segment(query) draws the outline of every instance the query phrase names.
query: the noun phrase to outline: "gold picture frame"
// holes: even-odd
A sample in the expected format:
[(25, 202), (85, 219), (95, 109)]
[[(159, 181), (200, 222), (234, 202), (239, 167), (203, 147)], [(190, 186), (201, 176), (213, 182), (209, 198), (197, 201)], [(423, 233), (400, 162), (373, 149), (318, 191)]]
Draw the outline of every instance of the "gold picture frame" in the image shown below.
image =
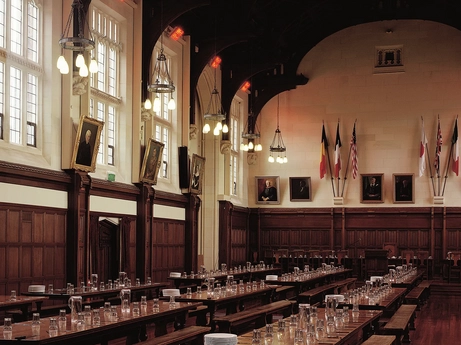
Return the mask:
[(399, 174), (395, 173), (393, 176), (393, 203), (415, 203), (414, 192), (414, 174), (409, 173), (405, 173)]
[(205, 170), (205, 163), (206, 159), (196, 154), (193, 154), (192, 159), (191, 169), (190, 182), (190, 193), (199, 195), (202, 194), (203, 178)]
[(384, 173), (376, 173), (374, 174), (361, 174), (361, 192), (360, 194), (361, 198), (360, 203), (384, 203), (384, 190), (383, 186), (384, 180)]
[(104, 122), (98, 120), (87, 116), (81, 116), (80, 119), (73, 151), (71, 163), (71, 168), (78, 170), (90, 172), (94, 172), (96, 167), (96, 163), (100, 142), (100, 137), (104, 124)]
[(290, 195), (290, 201), (312, 201), (311, 177), (289, 177)]
[(144, 155), (143, 162), (141, 168), (140, 177), (140, 181), (154, 185), (157, 184), (157, 179), (162, 159), (164, 143), (155, 140), (150, 138), (147, 145)]
[(257, 204), (280, 204), (280, 176), (255, 176), (255, 193), (256, 191), (255, 199)]

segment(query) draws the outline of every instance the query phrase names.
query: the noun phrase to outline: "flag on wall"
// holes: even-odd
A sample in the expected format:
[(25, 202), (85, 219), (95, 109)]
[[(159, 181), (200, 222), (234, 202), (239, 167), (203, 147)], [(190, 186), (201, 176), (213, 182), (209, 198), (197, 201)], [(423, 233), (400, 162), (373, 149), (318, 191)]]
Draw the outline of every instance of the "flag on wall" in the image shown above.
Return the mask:
[(320, 158), (320, 179), (321, 179), (326, 175), (327, 171), (326, 152), (328, 148), (328, 141), (326, 136), (324, 124), (322, 126), (322, 137), (321, 141)]
[(354, 124), (351, 141), (350, 143), (351, 147), (352, 163), (352, 177), (355, 179), (357, 175), (358, 169), (358, 165), (357, 146), (356, 139), (355, 122)]
[(339, 129), (339, 123), (338, 121), (336, 134), (335, 149), (335, 178), (339, 178), (340, 177), (339, 175), (341, 168), (342, 163), (341, 158), (340, 149), (342, 145), (341, 143)]
[(421, 138), (420, 146), (419, 163), (419, 177), (423, 176), (426, 166), (426, 154), (427, 138), (425, 134), (424, 123), (424, 121), (422, 121)]
[(458, 141), (458, 131), (457, 120), (456, 118), (455, 123), (454, 130), (452, 138), (452, 146), (453, 144), (452, 153), (452, 158), (453, 160), (452, 165), (452, 169), (454, 173), (458, 176), (459, 170), (459, 160)]
[(437, 139), (436, 144), (435, 158), (434, 165), (437, 176), (440, 176), (440, 157), (442, 146), (442, 135), (440, 127), (440, 119), (438, 119)]

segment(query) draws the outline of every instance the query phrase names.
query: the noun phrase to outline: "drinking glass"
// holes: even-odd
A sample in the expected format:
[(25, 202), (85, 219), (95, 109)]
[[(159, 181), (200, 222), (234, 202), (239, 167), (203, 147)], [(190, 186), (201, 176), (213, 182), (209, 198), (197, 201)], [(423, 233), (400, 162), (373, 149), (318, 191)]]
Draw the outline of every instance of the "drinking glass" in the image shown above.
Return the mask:
[(86, 305), (84, 308), (84, 312), (83, 312), (85, 324), (87, 326), (91, 326), (92, 322), (91, 306), (90, 305)]
[(317, 340), (320, 340), (325, 337), (324, 319), (317, 319), (316, 326), (316, 336)]
[(99, 290), (101, 291), (105, 291), (105, 283), (101, 281), (100, 284)]
[(32, 335), (34, 336), (38, 336), (40, 333), (40, 314), (38, 313), (33, 313), (32, 324)]
[(4, 318), (3, 331), (3, 338), (6, 339), (11, 340), (12, 338), (12, 322), (11, 318)]
[(147, 311), (147, 296), (141, 296), (141, 311), (144, 315)]
[(92, 325), (98, 327), (96, 326), (100, 326), (101, 319), (100, 318), (100, 310), (98, 307), (97, 309), (93, 309), (92, 321)]
[(152, 284), (152, 280), (151, 277), (147, 277), (146, 284), (147, 285), (151, 285)]
[(273, 328), (272, 324), (266, 324), (266, 328), (265, 335), (264, 339), (265, 345), (272, 345), (273, 343)]
[(171, 295), (173, 296), (170, 296), (169, 305), (169, 309), (175, 309), (176, 307), (175, 296)]
[(141, 285), (140, 280), (140, 278), (136, 278), (136, 286), (140, 287), (139, 286)]
[(17, 297), (16, 291), (15, 290), (11, 290), (10, 299), (12, 301), (16, 301)]
[(57, 323), (58, 321), (58, 328), (60, 332), (65, 332), (67, 323), (66, 310), (64, 309), (60, 309), (58, 318)]
[(117, 307), (115, 306), (110, 306), (110, 321), (112, 322), (116, 322), (118, 318)]
[(158, 298), (154, 298), (153, 301), (153, 313), (158, 313), (159, 311), (159, 300)]
[(197, 292), (196, 290), (197, 294), (201, 294), (202, 290), (201, 292), (201, 287), (199, 284), (197, 287)]
[(334, 337), (336, 336), (335, 317), (333, 316), (327, 316), (326, 325), (326, 331), (327, 337)]
[(132, 313), (133, 317), (139, 317), (140, 315), (140, 307), (139, 302), (133, 302), (133, 308)]
[(192, 289), (189, 287), (188, 286), (186, 294), (188, 298), (191, 298), (192, 294)]
[(91, 274), (91, 280), (92, 286), (94, 290), (97, 290), (98, 284), (98, 274)]
[(50, 318), (49, 321), (49, 327), (48, 331), (49, 337), (56, 337), (58, 334), (58, 327), (56, 318)]
[(53, 294), (54, 289), (53, 284), (49, 284), (48, 287), (48, 293)]
[(77, 316), (77, 331), (81, 331), (85, 330), (85, 319), (84, 314), (83, 312), (79, 312)]
[(111, 311), (111, 306), (110, 302), (105, 302), (104, 305), (104, 320), (107, 321), (105, 322), (110, 321)]

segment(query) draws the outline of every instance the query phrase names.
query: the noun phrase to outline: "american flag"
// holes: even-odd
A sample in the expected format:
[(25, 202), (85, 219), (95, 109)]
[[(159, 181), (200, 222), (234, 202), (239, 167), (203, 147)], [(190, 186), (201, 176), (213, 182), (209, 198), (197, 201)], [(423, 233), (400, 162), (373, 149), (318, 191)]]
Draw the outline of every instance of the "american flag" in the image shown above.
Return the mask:
[(352, 163), (352, 177), (355, 179), (357, 175), (358, 169), (358, 163), (357, 148), (356, 139), (355, 122), (354, 124), (351, 141), (350, 142), (351, 147)]
[(438, 176), (440, 175), (440, 156), (442, 148), (442, 135), (440, 127), (440, 119), (438, 119), (437, 141), (436, 146), (435, 156), (435, 160), (434, 164), (435, 170)]

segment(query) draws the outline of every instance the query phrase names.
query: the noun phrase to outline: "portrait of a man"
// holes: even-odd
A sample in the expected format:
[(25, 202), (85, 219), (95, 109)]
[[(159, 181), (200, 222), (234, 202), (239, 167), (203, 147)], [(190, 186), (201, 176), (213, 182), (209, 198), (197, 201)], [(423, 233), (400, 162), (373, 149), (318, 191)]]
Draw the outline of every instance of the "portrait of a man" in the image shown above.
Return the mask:
[(96, 155), (97, 157), (100, 141), (100, 136), (104, 123), (95, 119), (86, 116), (82, 116), (78, 127), (77, 136), (74, 148), (72, 162), (72, 168), (90, 172), (94, 172), (96, 164)]
[(414, 197), (413, 184), (414, 174), (393, 174), (394, 182), (394, 203), (414, 203)]
[(201, 194), (202, 192), (203, 183), (203, 179), (205, 171), (205, 158), (197, 155), (193, 153), (192, 160), (191, 172), (190, 181), (190, 192), (193, 194)]
[(362, 196), (361, 202), (371, 202), (369, 203), (376, 202), (383, 202), (383, 191), (382, 186), (383, 174), (363, 174), (362, 177), (362, 188), (361, 198)]
[(256, 197), (257, 203), (269, 203), (280, 204), (279, 187), (279, 176), (268, 176), (266, 177), (256, 177), (256, 185), (257, 193)]
[(154, 184), (154, 186), (157, 182), (158, 173), (161, 165), (161, 159), (163, 152), (164, 144), (153, 139), (149, 139), (144, 156), (143, 162), (141, 167), (140, 180), (147, 183)]
[(289, 177), (290, 185), (290, 201), (311, 201), (311, 184), (310, 177)]

